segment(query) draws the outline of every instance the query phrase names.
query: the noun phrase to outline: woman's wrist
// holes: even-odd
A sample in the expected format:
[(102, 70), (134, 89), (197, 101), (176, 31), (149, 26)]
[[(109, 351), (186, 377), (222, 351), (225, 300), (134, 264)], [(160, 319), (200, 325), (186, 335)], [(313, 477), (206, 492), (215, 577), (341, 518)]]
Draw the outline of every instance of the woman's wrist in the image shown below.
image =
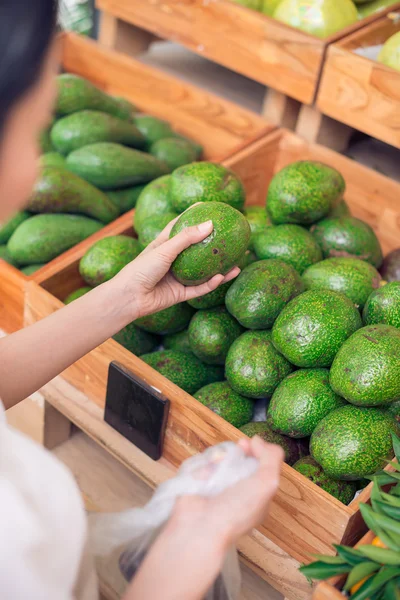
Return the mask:
[(112, 336), (137, 318), (134, 304), (132, 301), (132, 292), (124, 288), (116, 278), (114, 278), (98, 287), (92, 292), (96, 297), (96, 308), (104, 323), (111, 332)]

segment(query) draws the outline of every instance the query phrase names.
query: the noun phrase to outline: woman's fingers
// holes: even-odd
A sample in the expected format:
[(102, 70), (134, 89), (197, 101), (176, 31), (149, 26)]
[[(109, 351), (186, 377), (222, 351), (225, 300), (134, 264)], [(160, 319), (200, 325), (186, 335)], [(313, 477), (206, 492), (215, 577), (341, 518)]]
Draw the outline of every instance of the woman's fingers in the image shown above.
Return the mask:
[(234, 267), (225, 275), (222, 283), (226, 283), (237, 277), (240, 273), (241, 271), (239, 267)]
[(219, 274), (218, 274), (205, 283), (198, 286), (191, 286), (185, 288), (185, 301), (190, 300), (199, 297), (203, 296), (208, 293), (215, 290), (220, 285), (224, 282), (224, 276)]
[(204, 223), (191, 227), (185, 229), (170, 239), (158, 246), (158, 251), (171, 263), (175, 260), (178, 255), (190, 246), (200, 242), (210, 235), (213, 230), (213, 224), (211, 220)]

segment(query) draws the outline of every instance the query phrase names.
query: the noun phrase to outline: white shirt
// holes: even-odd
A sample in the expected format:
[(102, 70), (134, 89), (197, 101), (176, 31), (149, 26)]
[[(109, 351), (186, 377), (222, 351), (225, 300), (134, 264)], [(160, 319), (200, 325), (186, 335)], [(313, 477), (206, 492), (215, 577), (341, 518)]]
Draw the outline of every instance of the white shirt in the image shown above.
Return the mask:
[(51, 453), (7, 425), (3, 407), (0, 401), (0, 600), (72, 600), (86, 538), (86, 520), (82, 498), (71, 474)]

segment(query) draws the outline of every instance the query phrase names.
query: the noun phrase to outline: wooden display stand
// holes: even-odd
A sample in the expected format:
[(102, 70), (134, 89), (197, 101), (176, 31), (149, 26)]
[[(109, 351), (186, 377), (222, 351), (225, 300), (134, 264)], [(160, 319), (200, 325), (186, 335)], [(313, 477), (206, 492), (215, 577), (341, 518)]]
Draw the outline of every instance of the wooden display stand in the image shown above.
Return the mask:
[[(205, 159), (219, 162), (225, 160), (275, 128), (257, 115), (223, 99), (175, 79), (124, 55), (119, 54), (83, 37), (70, 33), (61, 35), (62, 51), (62, 65), (64, 70), (85, 77), (107, 92), (128, 98), (143, 111), (169, 121), (177, 131), (190, 137), (203, 145)], [(21, 328), (23, 324), (23, 291), (27, 281), (37, 281), (57, 263), (58, 258), (29, 278), (0, 259), (0, 328), (10, 333)], [(91, 244), (99, 237), (97, 233), (89, 239)], [(100, 231), (100, 237), (106, 234), (109, 226)]]

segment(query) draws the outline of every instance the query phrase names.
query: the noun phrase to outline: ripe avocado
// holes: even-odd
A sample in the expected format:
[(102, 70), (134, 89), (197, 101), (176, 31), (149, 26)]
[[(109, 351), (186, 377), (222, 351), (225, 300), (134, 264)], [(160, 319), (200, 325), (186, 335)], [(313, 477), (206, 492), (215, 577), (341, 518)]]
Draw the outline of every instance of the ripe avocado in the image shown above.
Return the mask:
[(329, 367), (342, 344), (362, 325), (360, 314), (352, 302), (342, 294), (326, 290), (312, 290), (304, 293), (293, 300), (285, 307), (276, 320), (272, 332), (273, 343), (280, 352), (293, 364), (299, 367), (308, 368)]
[(27, 209), (34, 213), (77, 213), (92, 217), (107, 224), (118, 217), (119, 211), (108, 197), (102, 192), (83, 179), (69, 172), (65, 169), (56, 167), (45, 167), (42, 171), (39, 178), (36, 182)]
[(393, 326), (400, 329), (400, 281), (394, 281), (372, 292), (368, 298), (363, 311), (363, 321), (365, 325), (377, 324), (379, 323)]
[(346, 216), (339, 218), (329, 218), (321, 220), (311, 228), (311, 232), (322, 250), (324, 258), (335, 257), (351, 257), (360, 259), (370, 263), (375, 267), (379, 269), (383, 259), (381, 246), (372, 228), (367, 224), (360, 220), (350, 216)]
[(338, 352), (332, 365), (330, 376), (330, 382), (333, 389), (351, 403), (358, 406), (384, 406), (400, 398), (400, 330), (388, 325), (379, 324), (362, 327), (345, 342)]
[(128, 264), (137, 257), (140, 252), (140, 246), (138, 240), (124, 235), (117, 235), (104, 238), (94, 243), (86, 252), (80, 261), (79, 267), (79, 271), (82, 277), (89, 286), (97, 286), (111, 279)]
[(303, 275), (303, 281), (307, 290), (329, 290), (341, 293), (348, 297), (353, 303), (362, 309), (372, 291), (380, 287), (381, 278), (377, 270), (371, 265), (359, 259), (342, 257), (338, 258), (330, 258), (313, 265), (306, 270)]
[(394, 418), (397, 423), (400, 423), (400, 400), (397, 400), (389, 405), (385, 410), (385, 412)]
[(330, 413), (318, 424), (311, 437), (310, 450), (312, 456), (323, 469), (327, 475), (333, 478), (348, 481), (354, 481), (373, 474), (385, 466), (387, 460), (393, 453), (392, 439), (391, 434), (397, 432), (397, 427), (393, 418), (381, 410), (372, 408), (364, 408), (348, 405), (337, 409)]
[(38, 264), (35, 264), (29, 265), (20, 269), (22, 273), (26, 275), (26, 276), (30, 276), (32, 275), (46, 265), (44, 264), (46, 263), (42, 263)]
[(53, 152), (55, 150), (52, 144), (50, 135), (51, 129), (52, 126), (49, 126), (42, 131), (39, 136), (39, 146), (42, 154), (49, 153)]
[(299, 460), (302, 454), (300, 446), (297, 440), (295, 440), (272, 431), (266, 422), (251, 422), (240, 428), (240, 431), (249, 437), (253, 437), (256, 435), (262, 438), (265, 442), (281, 446), (285, 453), (285, 462), (290, 465), (292, 465)]
[(266, 228), (270, 227), (272, 224), (266, 212), (265, 207), (259, 206), (250, 206), (243, 209), (243, 213), (249, 223), (251, 231), (251, 238), (249, 246), (250, 249), (254, 249), (254, 240), (257, 234), (264, 232)]
[(171, 172), (179, 167), (196, 161), (197, 157), (197, 151), (194, 145), (189, 141), (181, 138), (173, 137), (168, 138), (162, 138), (151, 145), (150, 154), (151, 154), (166, 164)]
[(169, 123), (165, 121), (149, 115), (143, 114), (136, 114), (133, 119), (136, 126), (145, 138), (147, 147), (149, 148), (156, 142), (161, 139), (175, 137), (175, 134)]
[(145, 138), (135, 125), (103, 112), (91, 110), (83, 110), (72, 114), (58, 120), (53, 127), (51, 131), (51, 139), (53, 145), (60, 154), (67, 155), (84, 146), (101, 142), (112, 142), (140, 149), (145, 147)]
[(165, 349), (175, 350), (179, 350), (185, 352), (191, 352), (189, 341), (189, 334), (188, 329), (185, 329), (176, 333), (165, 335), (163, 339), (163, 345)]
[(83, 296), (87, 293), (91, 291), (93, 288), (88, 286), (83, 286), (71, 293), (65, 298), (64, 303), (66, 305), (70, 304), (70, 303), (79, 298)]
[(245, 268), (230, 287), (225, 298), (227, 309), (239, 322), (243, 326), (249, 329), (266, 329), (271, 328), (275, 320), (281, 311), (288, 302), (304, 290), (300, 275), (292, 267), (283, 261), (271, 259), (256, 262)]
[(164, 175), (147, 184), (138, 197), (134, 217), (134, 227), (137, 232), (139, 232), (142, 224), (148, 218), (166, 213), (174, 212), (169, 196), (169, 187), (171, 176), (169, 175)]
[(156, 336), (141, 329), (133, 323), (132, 322), (112, 337), (113, 339), (135, 355), (139, 356), (146, 353), (152, 352), (159, 344), (159, 340)]
[(138, 239), (142, 249), (146, 248), (149, 244), (155, 240), (170, 222), (178, 216), (177, 213), (171, 212), (162, 214), (158, 215), (155, 215), (145, 220), (141, 225), (140, 229), (138, 233)]
[(184, 352), (177, 350), (165, 350), (142, 355), (141, 359), (164, 376), (189, 394), (194, 394), (198, 390), (212, 382), (218, 381), (223, 378), (223, 369), (220, 367), (211, 366), (203, 364), (200, 360), (191, 353)]
[(220, 306), (212, 309), (197, 312), (193, 317), (189, 326), (189, 341), (191, 350), (199, 359), (208, 364), (225, 364), (225, 360), (229, 349), (234, 341), (242, 334), (243, 329), (240, 325), (228, 312), (225, 307)]
[(167, 166), (154, 157), (143, 152), (114, 143), (102, 142), (83, 147), (69, 154), (67, 158), (67, 166), (72, 172), (86, 180), (93, 185), (105, 190), (111, 190), (146, 183), (168, 172)]
[(273, 431), (295, 438), (303, 438), (311, 435), (319, 421), (333, 410), (345, 404), (345, 400), (335, 393), (329, 385), (329, 369), (301, 369), (287, 376), (279, 385), (273, 395), (267, 411), (267, 421)]
[(119, 96), (113, 96), (114, 100), (116, 100), (122, 108), (125, 111), (130, 113), (130, 120), (134, 119), (133, 118), (133, 115), (138, 112), (138, 108), (131, 102), (127, 99), (123, 97)]
[(399, 49), (400, 45), (400, 32), (397, 32), (387, 39), (382, 48), (380, 52), (377, 60), (381, 63), (396, 70), (400, 71)]
[(292, 366), (275, 348), (272, 343), (272, 336), (271, 331), (249, 331), (242, 334), (230, 347), (226, 360), (225, 370), (227, 379), (233, 389), (244, 396), (257, 399), (271, 396), (280, 382), (292, 372)]
[(184, 285), (198, 285), (208, 280), (217, 274), (225, 275), (241, 260), (247, 249), (250, 238), (250, 228), (246, 219), (240, 212), (227, 204), (220, 202), (207, 202), (194, 207), (182, 214), (173, 227), (170, 234), (171, 238), (186, 228), (212, 220), (214, 227), (212, 232), (205, 240), (189, 247), (180, 254), (172, 264), (172, 272), (177, 280)]
[(297, 28), (310, 34), (321, 38), (325, 38), (357, 22), (358, 18), (357, 10), (354, 3), (350, 0), (319, 0), (310, 4), (308, 1), (305, 5), (304, 0), (282, 0), (276, 9), (273, 16), (277, 20)]
[(400, 281), (400, 248), (394, 250), (386, 256), (383, 262), (382, 266), (380, 270), (382, 276), (385, 281), (389, 282), (396, 281)]
[(162, 310), (153, 314), (142, 317), (136, 320), (135, 324), (146, 331), (153, 333), (164, 335), (178, 332), (186, 328), (195, 312), (196, 311), (185, 302), (181, 303)]
[(6, 245), (0, 245), (0, 259), (15, 267), (19, 266), (17, 261), (12, 258)]
[(28, 211), (22, 211), (16, 213), (7, 221), (0, 226), (0, 245), (6, 244), (12, 235), (21, 224), (32, 216)]
[(276, 174), (270, 184), (267, 196), (267, 211), (274, 224), (294, 223), (299, 224), (311, 224), (321, 219), (329, 213), (336, 204), (342, 199), (345, 189), (345, 182), (341, 174), (336, 170), (322, 163), (314, 161), (300, 161), (288, 165)]
[(261, 233), (255, 236), (253, 243), (254, 249), (256, 254), (259, 259), (267, 259), (276, 258), (288, 263), (301, 274), (311, 265), (322, 260), (322, 254), (319, 246), (313, 237), (307, 230), (300, 226), (291, 224), (285, 224), (267, 228)]
[(125, 188), (118, 190), (112, 190), (107, 192), (107, 195), (112, 202), (116, 205), (119, 210), (120, 214), (122, 214), (134, 208), (141, 193), (147, 185), (145, 184), (140, 184), (131, 187)]
[(262, 12), (267, 15), (272, 17), (277, 7), (282, 0), (263, 0), (261, 13)]
[(341, 218), (347, 216), (351, 216), (351, 212), (349, 207), (345, 200), (343, 199), (335, 206), (334, 206), (327, 216), (329, 217), (327, 218)]
[(64, 156), (59, 153), (54, 151), (55, 152), (49, 152), (42, 155), (39, 160), (39, 163), (42, 168), (49, 167), (55, 167), (62, 168), (66, 169), (66, 161)]
[(293, 468), (322, 489), (336, 498), (345, 505), (347, 505), (353, 500), (358, 488), (357, 482), (346, 482), (333, 479), (326, 474), (321, 467), (310, 455), (301, 459), (294, 464)]
[(174, 208), (179, 214), (197, 202), (221, 202), (226, 203), (240, 211), (243, 209), (245, 200), (245, 193), (243, 185), (237, 175), (232, 171), (220, 165), (208, 162), (198, 162), (183, 166), (175, 170), (171, 176), (170, 191), (172, 204)]
[(84, 216), (61, 214), (40, 214), (32, 217), (22, 223), (11, 236), (7, 247), (14, 260), (23, 265), (46, 263), (101, 229), (104, 224)]
[(203, 387), (194, 394), (195, 398), (204, 405), (237, 428), (241, 427), (251, 420), (254, 408), (254, 404), (251, 400), (240, 395), (232, 389), (226, 381), (221, 382), (216, 382)]

